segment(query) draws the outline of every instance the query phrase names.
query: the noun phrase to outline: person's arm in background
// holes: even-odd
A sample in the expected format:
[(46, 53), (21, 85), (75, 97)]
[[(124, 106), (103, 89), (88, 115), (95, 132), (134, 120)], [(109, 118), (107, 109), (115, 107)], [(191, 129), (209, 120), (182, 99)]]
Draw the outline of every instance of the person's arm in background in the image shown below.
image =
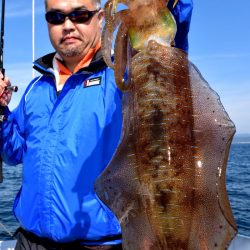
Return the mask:
[(12, 165), (16, 165), (21, 163), (22, 161), (23, 150), (25, 145), (23, 137), (23, 120), (24, 122), (23, 115), (23, 101), (21, 101), (19, 105), (15, 110), (11, 113), (8, 107), (9, 102), (11, 101), (12, 91), (6, 91), (5, 88), (6, 86), (10, 86), (11, 84), (7, 76), (3, 81), (0, 73), (0, 104), (3, 111), (3, 115), (7, 118), (2, 123), (2, 129), (0, 137), (1, 141), (0, 153), (2, 158), (7, 164)]
[(193, 7), (193, 0), (179, 0), (175, 7), (173, 7), (174, 1), (176, 0), (169, 0), (168, 7), (168, 8), (174, 16), (177, 24), (177, 31), (175, 39), (175, 47), (179, 48), (183, 50), (188, 53), (188, 46), (189, 48), (188, 41), (188, 35), (191, 19)]

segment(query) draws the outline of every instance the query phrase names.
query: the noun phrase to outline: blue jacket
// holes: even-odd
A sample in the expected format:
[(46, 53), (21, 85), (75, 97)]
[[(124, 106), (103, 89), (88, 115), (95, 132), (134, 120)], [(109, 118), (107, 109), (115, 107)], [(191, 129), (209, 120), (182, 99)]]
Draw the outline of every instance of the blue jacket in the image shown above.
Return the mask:
[(52, 58), (51, 54), (35, 62), (35, 67), (43, 75), (33, 80), (28, 87), (19, 105), (12, 113), (8, 112), (8, 121), (3, 123), (3, 159), (10, 165), (15, 165), (23, 162), (23, 179), (22, 188), (16, 198), (14, 206), (14, 213), (23, 228), (39, 236), (49, 238), (56, 241), (63, 242), (76, 240), (107, 241), (107, 237), (120, 238), (121, 231), (118, 221), (107, 207), (98, 199), (93, 190), (94, 182), (97, 177), (108, 164), (118, 144), (121, 130), (121, 93), (117, 90), (114, 80), (113, 71), (106, 67), (98, 52), (96, 57), (88, 67), (72, 75), (67, 81), (59, 96), (56, 95), (54, 77), (51, 69)]

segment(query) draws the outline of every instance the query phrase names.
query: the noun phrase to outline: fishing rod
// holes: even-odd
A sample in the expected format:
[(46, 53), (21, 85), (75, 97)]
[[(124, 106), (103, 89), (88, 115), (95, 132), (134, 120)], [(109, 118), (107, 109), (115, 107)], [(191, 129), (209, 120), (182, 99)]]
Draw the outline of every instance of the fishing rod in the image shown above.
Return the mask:
[[(5, 70), (3, 66), (3, 58), (4, 40), (4, 29), (5, 11), (5, 0), (2, 0), (1, 15), (1, 24), (0, 43), (0, 70), (2, 73), (4, 79), (5, 71)], [(4, 107), (2, 106), (0, 106), (0, 131), (2, 134), (2, 122), (7, 119), (6, 118), (4, 115)], [(18, 88), (17, 86), (6, 86), (4, 90), (5, 91), (10, 91), (17, 92)], [(0, 183), (4, 182), (3, 181), (2, 161), (1, 156), (0, 155)], [(2, 142), (1, 143), (2, 145)]]
[[(5, 0), (2, 0), (1, 17), (1, 26), (0, 43), (0, 69), (4, 77), (5, 71), (3, 67), (3, 56), (4, 38), (4, 29), (5, 11)], [(0, 106), (0, 131), (2, 134), (2, 122), (5, 118), (4, 113), (4, 107)], [(4, 182), (3, 181), (2, 160), (0, 155), (0, 183)], [(1, 147), (2, 145), (2, 140), (1, 142)]]

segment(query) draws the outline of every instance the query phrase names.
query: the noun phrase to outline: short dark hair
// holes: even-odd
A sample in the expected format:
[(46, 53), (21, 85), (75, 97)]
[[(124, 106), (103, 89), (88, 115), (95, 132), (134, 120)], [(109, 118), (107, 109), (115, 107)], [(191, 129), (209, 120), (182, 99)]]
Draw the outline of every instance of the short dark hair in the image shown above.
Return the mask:
[[(101, 0), (90, 0), (94, 3), (92, 4), (95, 4), (97, 9), (101, 7)], [(47, 0), (45, 0), (45, 9), (47, 9)]]

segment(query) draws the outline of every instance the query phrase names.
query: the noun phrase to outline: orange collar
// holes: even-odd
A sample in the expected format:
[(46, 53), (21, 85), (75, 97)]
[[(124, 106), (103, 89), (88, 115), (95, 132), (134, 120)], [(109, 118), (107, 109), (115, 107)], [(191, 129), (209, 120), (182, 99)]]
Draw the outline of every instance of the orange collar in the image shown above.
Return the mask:
[[(61, 89), (64, 84), (69, 77), (72, 73), (63, 63), (59, 55), (57, 54), (56, 53), (54, 62), (56, 63), (56, 67), (54, 67), (55, 72), (57, 70), (56, 75), (58, 76), (57, 83), (57, 88), (60, 89)], [(101, 45), (101, 41), (99, 41), (97, 45), (93, 48), (90, 48), (90, 49), (84, 57), (78, 64), (75, 68), (73, 72), (74, 73), (75, 73), (82, 68), (85, 67), (89, 66), (89, 65), (97, 51), (100, 49)]]

